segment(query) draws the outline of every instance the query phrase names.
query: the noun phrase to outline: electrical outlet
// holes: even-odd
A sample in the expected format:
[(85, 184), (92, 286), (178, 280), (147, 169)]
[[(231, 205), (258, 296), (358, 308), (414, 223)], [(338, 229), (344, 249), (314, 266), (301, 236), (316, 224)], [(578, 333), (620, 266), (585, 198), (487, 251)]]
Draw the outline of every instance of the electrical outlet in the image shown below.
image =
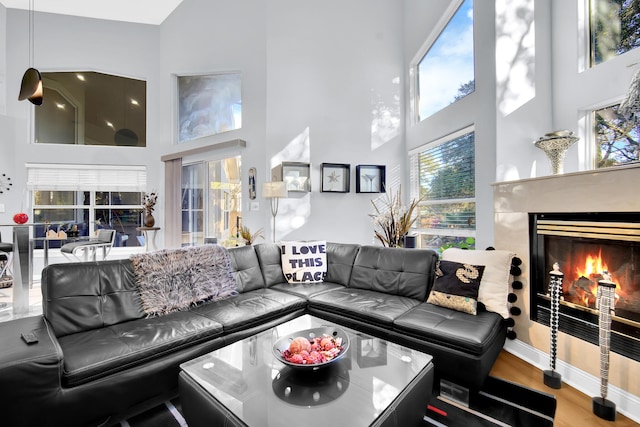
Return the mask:
[(259, 209), (259, 202), (255, 201), (251, 201), (249, 205), (249, 211), (258, 211)]
[(0, 204), (0, 213), (4, 213), (5, 211), (5, 206), (4, 204)]

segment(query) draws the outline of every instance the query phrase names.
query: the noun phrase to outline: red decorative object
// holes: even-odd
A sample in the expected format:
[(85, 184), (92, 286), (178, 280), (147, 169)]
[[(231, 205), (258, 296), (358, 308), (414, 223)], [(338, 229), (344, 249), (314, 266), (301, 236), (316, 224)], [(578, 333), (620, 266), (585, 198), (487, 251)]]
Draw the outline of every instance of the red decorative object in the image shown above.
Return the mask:
[(25, 224), (28, 220), (29, 218), (27, 214), (25, 213), (18, 213), (13, 216), (13, 219), (16, 224)]

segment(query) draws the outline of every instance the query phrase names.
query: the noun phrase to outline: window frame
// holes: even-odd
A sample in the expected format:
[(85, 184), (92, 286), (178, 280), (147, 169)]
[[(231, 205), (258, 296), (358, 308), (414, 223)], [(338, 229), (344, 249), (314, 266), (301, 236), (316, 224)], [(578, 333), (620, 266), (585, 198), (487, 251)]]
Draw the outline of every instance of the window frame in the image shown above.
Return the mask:
[[(472, 228), (456, 229), (444, 228), (422, 228), (415, 226), (411, 231), (420, 236), (425, 235), (432, 235), (458, 237), (466, 237), (476, 239), (477, 235), (477, 203), (476, 180), (476, 171), (475, 164), (476, 160), (475, 149), (476, 145), (475, 140), (475, 125), (470, 125), (417, 147), (408, 152), (409, 160), (410, 188), (412, 199), (420, 199), (420, 181), (419, 156), (426, 150), (445, 144), (470, 133), (474, 133), (474, 153), (473, 157), (474, 165), (474, 196), (470, 198), (438, 199), (434, 201), (426, 200), (420, 202), (419, 206), (437, 205), (461, 203), (461, 202), (474, 203), (474, 211), (476, 218)], [(420, 247), (423, 239), (418, 239)], [(420, 222), (416, 221), (416, 226)]]
[[(429, 118), (447, 108), (450, 104), (429, 116), (420, 119), (420, 85), (419, 66), (421, 62), (438, 39), (465, 0), (456, 0), (451, 2), (442, 14), (434, 27), (411, 61), (409, 67), (409, 79), (410, 91), (409, 89), (411, 123), (415, 125)], [(474, 56), (474, 82), (476, 81), (475, 74), (475, 28), (474, 30), (474, 44), (473, 48)], [(475, 18), (475, 0), (474, 2), (474, 20)]]

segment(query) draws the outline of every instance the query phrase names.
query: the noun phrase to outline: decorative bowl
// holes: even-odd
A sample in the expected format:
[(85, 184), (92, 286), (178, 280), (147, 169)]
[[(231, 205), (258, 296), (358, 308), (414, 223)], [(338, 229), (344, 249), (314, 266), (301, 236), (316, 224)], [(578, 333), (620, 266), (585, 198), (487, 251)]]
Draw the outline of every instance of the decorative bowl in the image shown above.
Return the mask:
[[(279, 338), (273, 345), (272, 351), (276, 359), (291, 368), (303, 370), (316, 370), (327, 366), (342, 358), (347, 353), (349, 346), (349, 338), (345, 331), (335, 326), (325, 326), (298, 331)], [(290, 343), (297, 337), (304, 337), (311, 340), (316, 337), (321, 337), (326, 335), (342, 339), (341, 350), (335, 357), (327, 361), (313, 364), (305, 364), (293, 363), (285, 359), (282, 353), (289, 348)]]

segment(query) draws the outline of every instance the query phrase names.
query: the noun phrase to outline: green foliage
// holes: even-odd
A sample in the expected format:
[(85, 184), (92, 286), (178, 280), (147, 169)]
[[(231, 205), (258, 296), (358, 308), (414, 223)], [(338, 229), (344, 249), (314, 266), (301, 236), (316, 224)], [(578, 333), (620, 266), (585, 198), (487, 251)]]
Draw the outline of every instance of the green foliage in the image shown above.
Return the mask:
[(468, 237), (458, 241), (449, 241), (444, 244), (440, 247), (440, 254), (445, 250), (453, 247), (461, 249), (475, 249), (475, 239), (472, 237)]

